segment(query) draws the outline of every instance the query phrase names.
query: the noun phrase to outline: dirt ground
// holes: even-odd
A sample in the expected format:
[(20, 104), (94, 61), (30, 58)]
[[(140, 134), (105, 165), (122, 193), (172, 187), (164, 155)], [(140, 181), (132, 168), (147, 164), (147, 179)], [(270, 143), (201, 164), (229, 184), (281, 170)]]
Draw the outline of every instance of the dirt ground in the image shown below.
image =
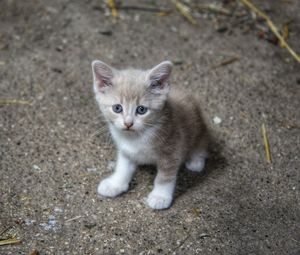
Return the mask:
[[(154, 12), (126, 9), (120, 10), (121, 18), (114, 23), (105, 4), (99, 0), (71, 1), (37, 1), (1, 0), (0, 5), (0, 114), (0, 240), (14, 237), (22, 241), (17, 244), (0, 246), (0, 254), (30, 254), (35, 249), (41, 254), (273, 254), (300, 254), (300, 67), (284, 49), (272, 42), (272, 36), (263, 32), (267, 25), (248, 14), (240, 17), (203, 13), (196, 18), (199, 26), (193, 26), (175, 11), (166, 16), (158, 16)], [(203, 175), (192, 173), (182, 169), (179, 175), (175, 202), (169, 210), (153, 211), (144, 204), (144, 199), (152, 188), (155, 169), (141, 167), (135, 176), (128, 193), (114, 199), (103, 199), (95, 192), (99, 181), (110, 174), (114, 165), (115, 149), (107, 133), (102, 130), (104, 125), (93, 96), (90, 62), (97, 58), (117, 68), (133, 67), (148, 68), (166, 59), (175, 61), (172, 84), (200, 95), (203, 111), (214, 138), (211, 155)], [(268, 13), (279, 26), (289, 21), (289, 42), (296, 51), (300, 52), (300, 2), (296, 0), (284, 1), (257, 1), (257, 5)], [(150, 6), (175, 10), (169, 1), (121, 1), (128, 6)], [(264, 122), (269, 136), (272, 162), (267, 164), (261, 131)], [(9, 99), (25, 100), (24, 104), (2, 102)], [(236, 61), (224, 65), (234, 57), (239, 57)], [(222, 120), (218, 125), (214, 121), (215, 116)], [(229, 7), (236, 4), (241, 11), (247, 10), (233, 2)], [(231, 1), (214, 1), (218, 3)]]

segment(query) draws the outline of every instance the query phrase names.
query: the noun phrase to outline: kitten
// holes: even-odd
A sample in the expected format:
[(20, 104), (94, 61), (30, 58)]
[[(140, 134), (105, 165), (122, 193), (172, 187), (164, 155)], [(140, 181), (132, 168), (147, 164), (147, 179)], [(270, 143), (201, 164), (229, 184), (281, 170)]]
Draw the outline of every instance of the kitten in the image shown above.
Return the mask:
[(153, 189), (148, 196), (147, 203), (152, 209), (165, 209), (171, 206), (177, 175), (179, 168), (183, 163), (189, 170), (200, 172), (203, 168), (207, 154), (206, 150), (208, 141), (207, 130), (201, 115), (201, 111), (195, 98), (177, 90), (170, 90), (169, 78), (172, 70), (172, 63), (167, 60), (149, 70), (138, 70), (134, 69), (122, 70), (117, 70), (100, 61), (96, 60), (92, 64), (94, 83), (94, 92), (101, 111), (107, 121), (112, 136), (117, 148), (117, 161), (114, 173), (99, 184), (97, 192), (106, 197), (115, 197), (128, 190), (129, 184), (138, 165), (143, 164), (155, 165), (158, 170)]

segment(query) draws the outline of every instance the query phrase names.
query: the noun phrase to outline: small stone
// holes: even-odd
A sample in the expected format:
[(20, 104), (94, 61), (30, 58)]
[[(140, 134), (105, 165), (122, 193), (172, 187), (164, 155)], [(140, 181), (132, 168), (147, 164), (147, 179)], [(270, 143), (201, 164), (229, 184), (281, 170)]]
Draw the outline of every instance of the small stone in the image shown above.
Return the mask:
[(100, 34), (107, 36), (111, 36), (112, 35), (112, 31), (110, 30), (106, 30), (102, 31), (99, 31)]
[(216, 115), (213, 119), (214, 124), (218, 124), (217, 125), (221, 123), (222, 121), (223, 120), (219, 117), (217, 116)]
[(63, 209), (56, 207), (54, 208), (54, 212), (62, 213), (63, 211)]
[(33, 170), (40, 171), (41, 171), (41, 168), (37, 165), (34, 164), (32, 167), (33, 167)]
[(184, 61), (180, 59), (176, 59), (172, 61), (174, 65), (181, 65), (185, 62)]
[(27, 226), (32, 224), (36, 222), (35, 220), (27, 219), (25, 219), (25, 223)]
[(91, 173), (92, 172), (97, 172), (97, 168), (93, 167), (89, 167), (91, 168), (87, 168), (86, 171)]
[(134, 17), (134, 21), (137, 22), (141, 21), (140, 20), (140, 15), (138, 14), (137, 13)]
[(171, 31), (175, 33), (179, 31), (178, 30), (175, 26), (171, 26)]
[(216, 29), (216, 31), (220, 33), (223, 33), (227, 31), (229, 29), (227, 27), (223, 26)]
[(84, 227), (88, 228), (89, 229), (95, 228), (94, 227), (98, 224), (94, 223), (87, 223), (83, 225), (85, 226)]
[(202, 233), (202, 235), (201, 233), (199, 237), (202, 239), (204, 239), (206, 237), (210, 237), (210, 235), (206, 233)]

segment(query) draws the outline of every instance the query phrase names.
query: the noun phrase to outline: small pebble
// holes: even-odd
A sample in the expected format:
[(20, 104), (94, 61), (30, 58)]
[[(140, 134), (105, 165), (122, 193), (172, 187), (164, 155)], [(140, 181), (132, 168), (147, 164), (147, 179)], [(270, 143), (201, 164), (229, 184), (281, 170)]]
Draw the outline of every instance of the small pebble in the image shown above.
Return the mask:
[(33, 170), (40, 171), (42, 169), (37, 165), (33, 165), (32, 168), (33, 166)]
[(213, 119), (214, 124), (218, 124), (217, 125), (221, 123), (222, 121), (223, 120), (219, 117), (217, 116), (216, 115)]
[(97, 168), (93, 167), (89, 168), (87, 168), (86, 171), (89, 172), (97, 172)]
[(202, 233), (201, 235), (200, 233), (200, 238), (202, 238), (202, 239), (206, 237), (209, 237), (210, 235), (206, 233)]
[(57, 212), (62, 213), (63, 211), (63, 209), (56, 207), (54, 208), (54, 212)]

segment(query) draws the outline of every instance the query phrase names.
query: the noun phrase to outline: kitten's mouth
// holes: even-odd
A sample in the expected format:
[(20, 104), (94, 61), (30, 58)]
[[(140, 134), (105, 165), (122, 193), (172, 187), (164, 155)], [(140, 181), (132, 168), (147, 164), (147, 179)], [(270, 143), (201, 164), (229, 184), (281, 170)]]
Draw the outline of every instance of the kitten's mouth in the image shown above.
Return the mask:
[(129, 131), (133, 132), (134, 130), (133, 129), (123, 128), (123, 131)]

